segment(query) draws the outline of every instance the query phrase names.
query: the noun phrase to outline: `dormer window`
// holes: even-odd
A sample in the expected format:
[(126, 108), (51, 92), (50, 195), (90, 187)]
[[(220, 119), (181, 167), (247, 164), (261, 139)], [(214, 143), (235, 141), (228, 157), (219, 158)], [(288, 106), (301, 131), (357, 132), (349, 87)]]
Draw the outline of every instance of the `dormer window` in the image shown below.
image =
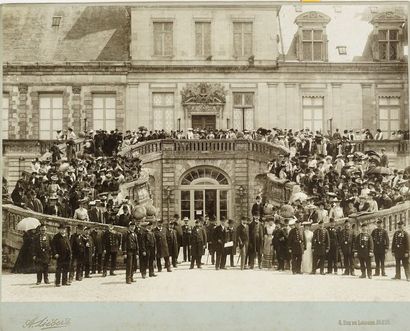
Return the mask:
[(403, 60), (403, 46), (402, 42), (403, 38), (403, 26), (407, 19), (403, 15), (391, 12), (384, 12), (374, 16), (370, 23), (374, 25), (372, 44), (372, 49), (373, 59), (377, 61), (396, 61)]
[(296, 35), (297, 43), (296, 51), (298, 60), (301, 61), (328, 61), (327, 48), (328, 44), (326, 32), (326, 26), (330, 20), (328, 16), (319, 12), (308, 12), (300, 15), (296, 18), (295, 22), (299, 27)]

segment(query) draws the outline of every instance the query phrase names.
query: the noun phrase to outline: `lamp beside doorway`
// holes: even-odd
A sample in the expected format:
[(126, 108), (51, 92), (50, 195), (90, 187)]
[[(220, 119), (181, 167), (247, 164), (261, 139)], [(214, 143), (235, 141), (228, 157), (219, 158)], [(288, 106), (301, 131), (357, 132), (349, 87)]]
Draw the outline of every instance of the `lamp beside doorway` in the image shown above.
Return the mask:
[(246, 191), (246, 190), (241, 184), (238, 189), (239, 194), (240, 198), (241, 207), (240, 209), (241, 217), (243, 217), (243, 201)]
[(170, 219), (170, 199), (172, 191), (172, 188), (170, 186), (166, 186), (164, 189), (166, 195), (167, 203), (167, 213), (168, 223)]

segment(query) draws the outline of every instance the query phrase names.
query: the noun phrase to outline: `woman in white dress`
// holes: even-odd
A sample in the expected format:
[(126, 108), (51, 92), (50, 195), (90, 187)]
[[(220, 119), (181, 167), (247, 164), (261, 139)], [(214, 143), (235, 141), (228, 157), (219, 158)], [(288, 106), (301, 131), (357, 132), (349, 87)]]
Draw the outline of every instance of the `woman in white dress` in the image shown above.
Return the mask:
[(301, 268), (303, 273), (308, 273), (308, 274), (312, 272), (313, 257), (312, 252), (312, 244), (313, 232), (310, 230), (312, 222), (303, 222), (302, 224), (304, 225), (304, 229), (303, 233), (305, 242), (305, 249), (302, 258), (302, 264)]
[(262, 267), (267, 268), (272, 268), (273, 256), (273, 247), (272, 245), (273, 233), (275, 229), (275, 226), (273, 218), (270, 218), (268, 222), (264, 227), (264, 239), (263, 252)]

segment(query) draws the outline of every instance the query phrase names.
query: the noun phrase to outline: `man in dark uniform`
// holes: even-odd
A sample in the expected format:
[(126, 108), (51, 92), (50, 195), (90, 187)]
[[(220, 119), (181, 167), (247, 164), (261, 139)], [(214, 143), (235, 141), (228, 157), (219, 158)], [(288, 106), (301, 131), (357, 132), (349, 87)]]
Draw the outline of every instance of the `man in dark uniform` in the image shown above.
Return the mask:
[(167, 230), (163, 225), (163, 221), (159, 220), (157, 225), (154, 230), (154, 232), (156, 240), (157, 254), (156, 259), (157, 264), (158, 272), (162, 272), (161, 258), (163, 258), (165, 262), (165, 267), (167, 270), (167, 272), (172, 272), (170, 264), (168, 243), (167, 240)]
[(284, 271), (285, 269), (285, 261), (287, 260), (288, 252), (288, 234), (286, 226), (287, 225), (283, 222), (278, 222), (276, 227), (273, 233), (272, 243), (275, 250), (276, 255), (278, 263), (277, 271)]
[(145, 269), (146, 271), (147, 265), (147, 261), (146, 256), (147, 255), (142, 253), (146, 251), (145, 247), (144, 238), (144, 234), (146, 231), (146, 227), (147, 223), (144, 221), (140, 221), (142, 222), (137, 223), (135, 228), (135, 232), (137, 236), (139, 250), (138, 259), (134, 265), (134, 272), (136, 272), (138, 268), (139, 268), (142, 278), (145, 279), (147, 274), (143, 274), (143, 269)]
[(324, 227), (323, 220), (318, 221), (319, 228), (315, 230), (313, 234), (312, 243), (313, 263), (312, 274), (315, 274), (318, 267), (320, 267), (320, 271), (321, 275), (325, 275), (324, 270), (325, 259), (326, 255), (329, 251), (330, 247), (330, 240), (328, 231)]
[(177, 230), (175, 228), (176, 224), (175, 222), (171, 222), (167, 230), (167, 237), (168, 245), (170, 256), (171, 263), (174, 268), (177, 268), (177, 262), (179, 249), (178, 238)]
[(258, 196), (256, 197), (256, 201), (252, 206), (251, 213), (253, 217), (257, 217), (262, 218), (264, 215), (264, 207), (263, 209), (262, 201), (260, 196)]
[(249, 227), (249, 263), (250, 269), (254, 269), (254, 267), (256, 256), (258, 256), (258, 265), (260, 270), (261, 268), (262, 259), (263, 241), (263, 226), (259, 222), (259, 217), (254, 217), (252, 222), (250, 222)]
[(248, 249), (249, 241), (249, 229), (246, 221), (246, 217), (241, 217), (241, 222), (238, 226), (236, 230), (236, 236), (239, 247), (240, 253), (240, 262), (241, 270), (245, 270), (245, 261)]
[(224, 246), (226, 242), (226, 221), (223, 217), (220, 222), (220, 225), (216, 226), (214, 232), (214, 236), (216, 255), (215, 268), (216, 270), (223, 269), (227, 269), (225, 268), (226, 260), (226, 256), (224, 253)]
[(115, 275), (116, 266), (117, 260), (117, 254), (120, 248), (121, 239), (121, 235), (114, 231), (114, 225), (110, 224), (108, 230), (104, 232), (103, 239), (103, 245), (104, 249), (103, 254), (104, 254), (103, 275), (101, 276), (105, 277), (107, 276), (107, 272), (109, 261), (110, 263), (110, 275)]
[(48, 271), (52, 250), (52, 239), (46, 232), (46, 227), (44, 224), (40, 224), (39, 233), (33, 238), (32, 247), (33, 258), (37, 271), (37, 284), (38, 286), (41, 282), (44, 274), (44, 283), (49, 285)]
[(330, 218), (329, 226), (327, 230), (329, 234), (330, 243), (329, 247), (329, 251), (327, 255), (328, 266), (327, 267), (327, 274), (331, 274), (333, 268), (334, 273), (337, 274), (338, 268), (337, 264), (338, 262), (338, 258), (339, 246), (338, 237), (339, 237), (337, 228), (335, 226), (335, 222), (334, 218)]
[(216, 225), (215, 219), (213, 218), (211, 218), (209, 224), (206, 225), (207, 236), (208, 248), (209, 255), (211, 256), (211, 264), (214, 265), (215, 263), (215, 247), (216, 245), (214, 241), (214, 232)]
[(61, 223), (58, 229), (59, 231), (53, 238), (52, 243), (52, 247), (53, 255), (57, 262), (55, 278), (55, 286), (60, 288), (60, 280), (63, 286), (71, 285), (68, 281), (68, 274), (70, 265), (71, 255), (72, 255), (70, 243), (66, 233), (66, 226)]
[(292, 260), (292, 274), (302, 274), (301, 267), (302, 257), (304, 250), (304, 237), (301, 233), (300, 228), (300, 223), (298, 219), (289, 224), (295, 223), (295, 227), (289, 231), (288, 242), (289, 253), (290, 253)]
[(69, 281), (72, 282), (74, 278), (74, 271), (75, 273), (75, 280), (80, 281), (82, 280), (83, 266), (84, 268), (85, 249), (84, 242), (82, 238), (84, 226), (78, 224), (77, 228), (77, 232), (72, 234), (70, 239), (72, 252), (72, 258), (70, 272), (69, 277)]
[(184, 220), (184, 225), (182, 225), (182, 237), (183, 257), (183, 261), (186, 262), (187, 260), (190, 261), (190, 256), (191, 256), (189, 239), (191, 234), (191, 226), (188, 225), (189, 220), (188, 217), (184, 217), (183, 222)]
[(355, 237), (354, 232), (350, 228), (350, 224), (347, 219), (344, 224), (344, 229), (340, 231), (339, 236), (339, 241), (341, 249), (343, 255), (345, 271), (344, 271), (343, 275), (354, 275), (353, 249)]
[(366, 278), (366, 272), (367, 270), (367, 275), (370, 280), (372, 277), (371, 259), (373, 256), (374, 246), (372, 236), (367, 233), (367, 223), (362, 223), (361, 227), (361, 231), (355, 239), (354, 252), (354, 256), (359, 258), (361, 271), (361, 275), (360, 278)]
[(374, 246), (374, 252), (376, 267), (374, 276), (380, 276), (380, 270), (382, 276), (387, 276), (385, 272), (385, 254), (387, 253), (389, 246), (389, 239), (388, 234), (386, 230), (382, 228), (382, 221), (380, 218), (377, 222), (377, 228), (372, 231), (371, 235), (373, 240)]
[(156, 277), (154, 270), (154, 262), (156, 255), (156, 242), (154, 233), (152, 231), (152, 222), (147, 222), (145, 231), (142, 232), (142, 245), (140, 248), (141, 261), (140, 266), (140, 270), (142, 275), (142, 279), (146, 277), (146, 271), (148, 267), (149, 273), (149, 277)]
[(201, 269), (201, 260), (203, 253), (204, 246), (206, 245), (206, 240), (204, 237), (202, 229), (200, 225), (200, 221), (198, 219), (195, 221), (195, 225), (192, 229), (190, 238), (191, 248), (191, 262), (190, 269), (194, 268), (195, 261), (196, 261), (197, 267)]
[(126, 284), (130, 284), (135, 281), (133, 277), (136, 262), (138, 253), (138, 240), (137, 235), (135, 232), (135, 222), (129, 222), (128, 226), (128, 230), (123, 237), (122, 244), (122, 250), (124, 258), (126, 261)]
[(392, 243), (392, 254), (394, 255), (396, 262), (396, 273), (394, 279), (401, 279), (401, 272), (400, 268), (402, 263), (407, 281), (410, 281), (409, 258), (410, 243), (409, 242), (409, 235), (403, 228), (403, 222), (400, 220), (397, 224), (399, 229), (394, 233)]

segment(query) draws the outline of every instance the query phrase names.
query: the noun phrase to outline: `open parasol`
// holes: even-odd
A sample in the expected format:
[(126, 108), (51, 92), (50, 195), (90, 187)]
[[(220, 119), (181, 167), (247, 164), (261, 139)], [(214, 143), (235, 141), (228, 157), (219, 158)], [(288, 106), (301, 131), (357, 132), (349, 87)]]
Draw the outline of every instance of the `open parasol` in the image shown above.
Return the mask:
[(32, 217), (28, 217), (23, 219), (17, 224), (16, 229), (22, 231), (26, 231), (37, 228), (40, 224), (40, 221), (37, 219)]

